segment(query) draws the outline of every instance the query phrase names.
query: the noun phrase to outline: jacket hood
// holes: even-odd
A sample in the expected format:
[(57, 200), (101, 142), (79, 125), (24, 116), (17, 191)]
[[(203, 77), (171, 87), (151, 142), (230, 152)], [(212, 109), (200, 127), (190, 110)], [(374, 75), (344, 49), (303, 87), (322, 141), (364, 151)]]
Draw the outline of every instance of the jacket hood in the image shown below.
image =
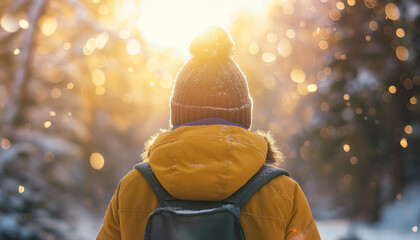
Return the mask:
[(255, 133), (237, 126), (219, 125), (209, 125), (205, 126), (184, 126), (172, 131), (163, 132), (146, 145), (145, 156), (159, 181), (166, 190), (174, 197), (178, 199), (215, 201), (222, 200), (230, 196), (246, 183), (265, 163), (274, 163), (280, 160), (280, 154), (274, 146), (270, 135), (262, 132)]

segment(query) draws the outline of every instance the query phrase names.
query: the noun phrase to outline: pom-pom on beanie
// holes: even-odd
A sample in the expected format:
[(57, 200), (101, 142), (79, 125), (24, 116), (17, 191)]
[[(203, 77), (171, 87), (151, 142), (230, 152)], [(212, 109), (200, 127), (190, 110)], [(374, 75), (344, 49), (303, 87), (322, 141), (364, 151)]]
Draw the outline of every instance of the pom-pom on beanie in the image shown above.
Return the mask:
[(212, 27), (196, 37), (192, 42), (190, 46), (190, 52), (192, 56), (183, 66), (178, 73), (174, 85), (170, 105), (171, 110), (170, 115), (170, 124), (177, 125), (205, 118), (218, 117), (234, 123), (238, 123), (247, 128), (251, 128), (252, 116), (252, 99), (250, 96), (247, 83), (246, 78), (237, 64), (232, 58), (234, 48), (234, 44), (230, 35), (223, 28)]

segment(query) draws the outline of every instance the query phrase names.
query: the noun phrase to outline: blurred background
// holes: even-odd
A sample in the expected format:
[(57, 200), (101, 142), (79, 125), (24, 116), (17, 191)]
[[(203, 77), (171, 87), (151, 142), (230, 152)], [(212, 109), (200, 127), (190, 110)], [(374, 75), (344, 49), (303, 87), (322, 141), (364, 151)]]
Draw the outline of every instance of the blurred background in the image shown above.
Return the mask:
[(188, 47), (194, 36), (210, 26), (224, 27), (230, 32), (236, 44), (235, 58), (247, 77), (254, 102), (253, 130), (271, 130), (285, 158), (280, 166), (287, 169), (305, 191), (323, 240), (420, 239), (420, 102), (420, 0), (191, 0), (1, 0), (0, 8), (0, 239), (94, 239), (101, 226), (105, 211), (119, 180), (141, 160), (143, 144), (150, 136), (169, 125), (169, 99), (175, 74), (189, 56)]

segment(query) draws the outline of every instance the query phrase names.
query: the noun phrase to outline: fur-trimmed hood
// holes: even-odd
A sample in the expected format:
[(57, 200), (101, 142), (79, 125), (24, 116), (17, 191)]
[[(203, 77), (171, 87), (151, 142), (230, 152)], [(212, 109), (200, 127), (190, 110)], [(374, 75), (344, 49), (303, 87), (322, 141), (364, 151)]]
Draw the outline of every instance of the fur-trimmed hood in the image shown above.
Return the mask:
[(272, 136), (268, 133), (259, 131), (255, 133), (240, 127), (224, 125), (200, 125), (198, 126), (184, 126), (171, 131), (163, 131), (146, 143), (144, 160), (148, 161), (156, 176), (162, 185), (174, 198), (189, 200), (202, 200), (215, 201), (224, 199), (234, 193), (241, 187), (265, 164), (276, 165), (281, 159), (281, 154), (275, 146)]
[[(258, 130), (254, 132), (254, 133), (259, 135), (264, 138), (267, 143), (267, 155), (265, 163), (266, 164), (277, 166), (279, 163), (283, 161), (284, 157), (284, 156), (279, 149), (276, 144), (276, 142), (270, 131), (266, 131)], [(161, 133), (163, 133), (171, 131), (170, 129), (162, 129), (157, 133), (153, 135), (145, 142), (143, 151), (142, 156), (142, 160), (145, 161), (149, 161), (150, 151), (155, 140)]]

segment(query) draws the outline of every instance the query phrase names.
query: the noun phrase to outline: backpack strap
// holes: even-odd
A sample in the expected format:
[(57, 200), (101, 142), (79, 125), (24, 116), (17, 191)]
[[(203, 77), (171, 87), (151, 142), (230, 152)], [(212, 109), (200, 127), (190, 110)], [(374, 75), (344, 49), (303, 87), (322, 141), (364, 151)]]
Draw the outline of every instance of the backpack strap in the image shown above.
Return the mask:
[(174, 199), (160, 183), (153, 172), (148, 162), (142, 162), (144, 163), (139, 163), (135, 165), (135, 169), (137, 169), (145, 178), (154, 192), (159, 202), (162, 202), (166, 200), (172, 200)]
[(237, 191), (224, 201), (238, 203), (241, 208), (245, 205), (250, 198), (264, 185), (275, 177), (282, 175), (290, 176), (287, 171), (273, 166), (264, 165), (248, 182)]

